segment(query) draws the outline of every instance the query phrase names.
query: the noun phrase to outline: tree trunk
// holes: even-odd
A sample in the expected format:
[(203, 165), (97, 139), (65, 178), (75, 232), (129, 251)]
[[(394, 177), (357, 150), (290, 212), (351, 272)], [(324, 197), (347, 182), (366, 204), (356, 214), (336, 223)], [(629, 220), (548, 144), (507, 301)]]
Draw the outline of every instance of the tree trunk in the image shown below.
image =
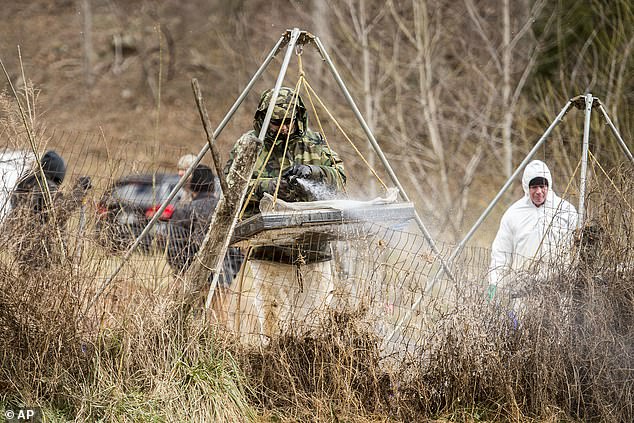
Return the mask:
[[(185, 317), (206, 289), (211, 273), (217, 274), (213, 281), (217, 282), (218, 273), (222, 267), (223, 261), (229, 245), (240, 212), (241, 206), (248, 189), (248, 183), (255, 167), (255, 163), (262, 146), (261, 140), (253, 136), (241, 139), (237, 149), (237, 153), (227, 177), (228, 190), (224, 193), (219, 202), (209, 228), (201, 246), (192, 264), (186, 274), (186, 284), (184, 300), (181, 309), (181, 318)], [(212, 289), (216, 289), (212, 284)]]

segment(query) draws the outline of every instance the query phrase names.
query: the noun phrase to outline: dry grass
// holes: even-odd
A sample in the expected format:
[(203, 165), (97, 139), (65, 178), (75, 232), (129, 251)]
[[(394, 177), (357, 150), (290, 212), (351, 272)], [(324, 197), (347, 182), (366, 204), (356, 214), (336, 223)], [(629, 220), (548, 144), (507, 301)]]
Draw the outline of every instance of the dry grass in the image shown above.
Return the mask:
[[(597, 178), (599, 183), (590, 190), (592, 224), (578, 238), (571, 264), (553, 269), (547, 278), (528, 278), (527, 311), (516, 328), (504, 309), (485, 302), (477, 289), (466, 290), (452, 308), (445, 301), (432, 321), (421, 325), (421, 342), (400, 356), (387, 355), (366, 310), (340, 310), (326, 315), (319, 330), (276, 338), (264, 349), (237, 344), (195, 312), (180, 322), (172, 320), (179, 303), (179, 291), (160, 256), (129, 264), (116, 280), (116, 286), (89, 316), (83, 313), (99, 284), (112, 270), (116, 261), (92, 237), (92, 229), (81, 235), (83, 255), (73, 254), (79, 244), (73, 220), (62, 235), (69, 249), (63, 256), (51, 251), (45, 267), (25, 267), (16, 262), (15, 248), (4, 248), (0, 254), (0, 347), (0, 402), (4, 405), (41, 405), (51, 419), (85, 421), (253, 421), (257, 418), (272, 421), (419, 421), (434, 419), (454, 421), (634, 421), (634, 275), (633, 218), (634, 178), (628, 167)], [(14, 247), (16, 236), (46, 237), (49, 231), (19, 234), (31, 226), (13, 225), (18, 232), (3, 233), (2, 246)], [(394, 276), (388, 271), (373, 274), (377, 279)], [(480, 281), (466, 280), (462, 284), (477, 287)], [(380, 284), (386, 281), (370, 279), (363, 284)], [(381, 265), (397, 267), (388, 261)]]
[(532, 278), (527, 281), (526, 312), (516, 328), (504, 310), (483, 300), (480, 294), (463, 296), (458, 307), (446, 307), (425, 328), (417, 348), (402, 355), (387, 355), (365, 309), (332, 311), (316, 331), (276, 338), (266, 347), (250, 347), (231, 340), (231, 336), (214, 328), (197, 313), (187, 316), (183, 325), (171, 320), (179, 299), (177, 290), (162, 271), (147, 272), (148, 263), (160, 268), (160, 258), (130, 264), (117, 282), (118, 286), (98, 307), (98, 313), (88, 318), (81, 314), (96, 285), (113, 266), (92, 240), (86, 238), (79, 268), (72, 253), (51, 261), (50, 267), (21, 273), (10, 252), (3, 250), (0, 274), (0, 330), (3, 365), (0, 371), (0, 399), (3, 404), (42, 405), (49, 417), (76, 421), (200, 421), (428, 421), (631, 421), (634, 417), (634, 382), (632, 366), (634, 359), (634, 251), (631, 244), (633, 211), (623, 199), (632, 198), (634, 187), (631, 171), (615, 171), (609, 176), (614, 183), (600, 180), (591, 190), (591, 224), (577, 240), (570, 265), (553, 270), (546, 278)]
[(372, 421), (380, 415), (402, 421), (421, 421), (435, 418), (452, 421), (631, 421), (634, 417), (634, 388), (632, 364), (634, 360), (634, 251), (631, 244), (633, 211), (624, 199), (633, 198), (634, 185), (631, 171), (615, 169), (611, 177), (621, 194), (614, 192), (601, 177), (591, 193), (591, 220), (582, 233), (578, 234), (572, 260), (567, 266), (553, 268), (546, 277), (526, 277), (525, 283), (530, 287), (524, 299), (527, 308), (517, 327), (508, 316), (506, 310), (475, 297), (463, 297), (460, 306), (448, 310), (428, 329), (418, 350), (401, 359), (387, 357), (364, 312), (330, 314), (320, 330), (276, 339), (265, 350), (249, 350), (239, 358), (254, 393), (252, 400), (262, 408), (276, 411), (281, 421)]
[(96, 246), (90, 244), (81, 260), (92, 265), (81, 266), (79, 272), (70, 259), (55, 258), (49, 268), (21, 271), (10, 254), (5, 254), (0, 279), (0, 335), (3, 339), (2, 348), (3, 365), (0, 371), (0, 400), (3, 404), (41, 406), (53, 418), (81, 421), (231, 421), (240, 422), (253, 420), (254, 413), (246, 401), (246, 386), (240, 369), (214, 328), (200, 319), (189, 319), (183, 326), (169, 320), (177, 306), (168, 289), (156, 289), (165, 277), (161, 274), (154, 282), (146, 272), (144, 279), (134, 278), (134, 270), (127, 269), (127, 279), (109, 294), (94, 313), (83, 315), (86, 304), (92, 298), (97, 284), (112, 265), (96, 252)]

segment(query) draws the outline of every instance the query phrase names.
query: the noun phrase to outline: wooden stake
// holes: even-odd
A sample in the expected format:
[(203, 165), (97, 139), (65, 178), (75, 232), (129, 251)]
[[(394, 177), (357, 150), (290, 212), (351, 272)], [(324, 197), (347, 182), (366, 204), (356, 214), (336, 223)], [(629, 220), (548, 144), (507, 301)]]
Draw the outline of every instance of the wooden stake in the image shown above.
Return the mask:
[(241, 204), (247, 194), (248, 186), (258, 156), (262, 147), (262, 142), (254, 136), (241, 138), (235, 148), (236, 155), (227, 177), (228, 187), (219, 202), (209, 228), (194, 261), (187, 271), (184, 303), (181, 309), (184, 317), (194, 305), (207, 285), (211, 273), (215, 274), (207, 298), (206, 307), (208, 308), (213, 297), (225, 256), (228, 248), (239, 216)]

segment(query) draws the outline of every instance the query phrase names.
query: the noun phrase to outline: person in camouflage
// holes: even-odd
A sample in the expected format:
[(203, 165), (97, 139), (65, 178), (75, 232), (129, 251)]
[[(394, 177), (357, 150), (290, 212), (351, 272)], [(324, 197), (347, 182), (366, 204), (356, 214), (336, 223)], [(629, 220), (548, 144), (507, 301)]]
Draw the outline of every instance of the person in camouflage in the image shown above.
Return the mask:
[[(337, 154), (327, 146), (321, 134), (307, 127), (307, 112), (300, 96), (295, 96), (294, 89), (282, 87), (279, 92), (268, 129), (264, 139), (264, 147), (256, 162), (249, 189), (256, 185), (243, 217), (249, 217), (259, 212), (259, 202), (265, 192), (274, 195), (280, 170), (283, 169), (277, 195), (281, 199), (287, 201), (310, 201), (318, 199), (313, 193), (303, 188), (302, 184), (296, 182), (300, 179), (310, 181), (329, 189), (333, 193), (344, 188), (346, 177), (343, 165)], [(273, 92), (270, 88), (262, 94), (254, 117), (253, 126), (255, 128), (242, 136), (258, 136)], [(224, 170), (227, 175), (235, 153), (232, 150), (229, 161)], [(288, 147), (284, 148), (288, 137)]]
[[(336, 153), (328, 147), (322, 135), (308, 128), (307, 111), (301, 98), (292, 88), (282, 87), (278, 94), (269, 125), (264, 138), (264, 147), (258, 158), (251, 178), (247, 200), (243, 217), (247, 218), (259, 212), (259, 204), (265, 192), (289, 202), (314, 200), (330, 198), (343, 190), (347, 179), (342, 162)], [(249, 259), (256, 296), (255, 302), (263, 341), (267, 343), (271, 336), (277, 335), (292, 325), (300, 325), (306, 328), (312, 325), (310, 318), (314, 318), (330, 304), (333, 289), (330, 246), (327, 241), (306, 237), (292, 245), (274, 245), (257, 247), (252, 250)], [(242, 136), (259, 136), (274, 90), (270, 89), (262, 93), (253, 121), (253, 130)], [(237, 151), (232, 151), (224, 170), (227, 175)]]

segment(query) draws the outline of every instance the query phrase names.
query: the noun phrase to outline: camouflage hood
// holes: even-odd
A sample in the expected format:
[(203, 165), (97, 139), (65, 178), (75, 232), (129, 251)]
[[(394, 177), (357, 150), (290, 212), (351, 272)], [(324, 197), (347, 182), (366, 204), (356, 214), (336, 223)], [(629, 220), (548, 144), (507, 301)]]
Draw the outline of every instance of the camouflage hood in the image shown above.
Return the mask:
[[(274, 120), (282, 120), (286, 113), (286, 119), (293, 115), (296, 119), (297, 125), (295, 132), (291, 135), (291, 139), (297, 137), (301, 137), (306, 133), (307, 127), (307, 116), (306, 109), (300, 95), (297, 96), (297, 104), (293, 112), (293, 103), (295, 96), (295, 91), (287, 87), (281, 87), (278, 95), (271, 119)], [(262, 93), (254, 118), (253, 126), (257, 134), (260, 131), (273, 93), (273, 89), (269, 89)], [(276, 134), (268, 131), (265, 137), (265, 141), (272, 141)], [(278, 142), (285, 138), (280, 136)]]

